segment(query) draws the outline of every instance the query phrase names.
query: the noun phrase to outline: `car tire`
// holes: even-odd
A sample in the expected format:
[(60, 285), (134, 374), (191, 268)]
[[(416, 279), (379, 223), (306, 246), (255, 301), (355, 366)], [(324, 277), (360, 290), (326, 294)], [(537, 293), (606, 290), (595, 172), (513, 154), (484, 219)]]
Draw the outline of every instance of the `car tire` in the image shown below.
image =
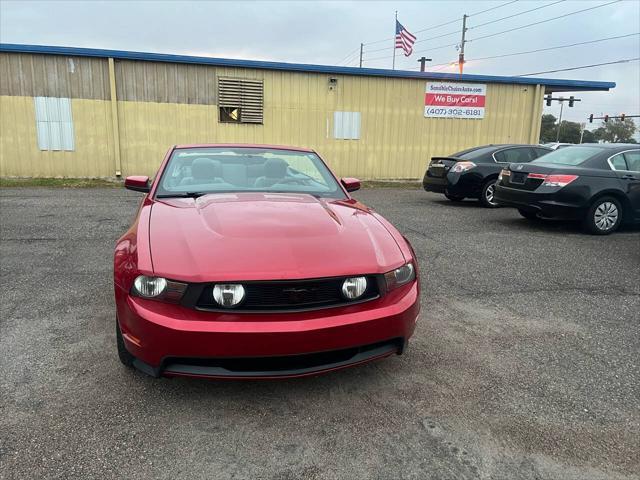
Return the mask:
[(500, 206), (494, 201), (495, 189), (497, 182), (497, 178), (493, 178), (485, 182), (482, 187), (480, 196), (479, 200), (482, 205), (487, 208), (496, 208)]
[(464, 200), (465, 197), (463, 196), (452, 195), (447, 193), (445, 193), (445, 197), (451, 201), (455, 202), (459, 202)]
[(116, 319), (116, 336), (118, 357), (122, 364), (129, 368), (133, 368), (133, 362), (135, 357), (127, 350), (125, 346), (123, 337), (120, 329), (118, 321)]
[(534, 212), (526, 210), (521, 209), (517, 209), (520, 215), (526, 219), (531, 220), (536, 220), (540, 219), (540, 218), (537, 212)]
[(585, 218), (583, 224), (586, 231), (592, 234), (599, 235), (607, 235), (617, 230), (622, 221), (623, 210), (620, 202), (614, 197), (605, 196), (600, 198), (593, 202), (588, 210)]

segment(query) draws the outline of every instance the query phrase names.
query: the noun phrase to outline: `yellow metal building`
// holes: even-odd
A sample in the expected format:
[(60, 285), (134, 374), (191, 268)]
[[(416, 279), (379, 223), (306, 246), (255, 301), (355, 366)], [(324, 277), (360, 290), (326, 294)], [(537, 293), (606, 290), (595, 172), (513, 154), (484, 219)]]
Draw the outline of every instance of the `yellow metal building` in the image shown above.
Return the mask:
[[(174, 144), (207, 143), (263, 143), (302, 146), (316, 149), (339, 176), (353, 176), (365, 179), (420, 179), (431, 156), (449, 154), (472, 146), (491, 143), (538, 143), (544, 93), (605, 90), (615, 87), (615, 83), (476, 75), (461, 75), (209, 58), (76, 48), (0, 44), (0, 176), (55, 177), (110, 177), (134, 174), (154, 175), (168, 147)], [(444, 84), (451, 85), (484, 85), (483, 118), (427, 118), (424, 91), (428, 83)]]

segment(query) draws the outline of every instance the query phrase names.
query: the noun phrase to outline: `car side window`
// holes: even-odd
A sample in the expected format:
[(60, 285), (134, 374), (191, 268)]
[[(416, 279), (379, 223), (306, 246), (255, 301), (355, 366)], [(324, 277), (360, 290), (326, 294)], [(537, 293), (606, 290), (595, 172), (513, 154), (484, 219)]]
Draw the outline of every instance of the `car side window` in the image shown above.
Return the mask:
[(534, 155), (531, 148), (527, 147), (518, 147), (516, 148), (511, 148), (499, 151), (494, 154), (497, 161), (501, 163), (527, 163), (535, 159)]
[(627, 165), (624, 156), (625, 155), (621, 153), (614, 156), (609, 159), (609, 162), (613, 170), (628, 170)]
[(628, 170), (638, 172), (640, 172), (640, 150), (633, 150), (635, 151), (630, 151), (623, 154), (626, 161)]
[(550, 152), (551, 150), (540, 148), (532, 148), (532, 149), (534, 153), (534, 158), (538, 158)]

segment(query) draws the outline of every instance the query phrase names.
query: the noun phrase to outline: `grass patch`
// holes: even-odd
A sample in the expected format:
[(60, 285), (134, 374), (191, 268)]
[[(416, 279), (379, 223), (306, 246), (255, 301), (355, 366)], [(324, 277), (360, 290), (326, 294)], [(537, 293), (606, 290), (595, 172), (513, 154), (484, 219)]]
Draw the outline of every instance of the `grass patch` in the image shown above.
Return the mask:
[(418, 189), (422, 188), (422, 183), (417, 180), (387, 180), (383, 181), (362, 181), (362, 188), (390, 188), (413, 189)]
[(123, 186), (123, 182), (116, 180), (93, 178), (28, 178), (4, 177), (0, 179), (0, 188), (11, 187), (53, 187), (76, 188), (86, 188), (107, 187), (114, 188)]

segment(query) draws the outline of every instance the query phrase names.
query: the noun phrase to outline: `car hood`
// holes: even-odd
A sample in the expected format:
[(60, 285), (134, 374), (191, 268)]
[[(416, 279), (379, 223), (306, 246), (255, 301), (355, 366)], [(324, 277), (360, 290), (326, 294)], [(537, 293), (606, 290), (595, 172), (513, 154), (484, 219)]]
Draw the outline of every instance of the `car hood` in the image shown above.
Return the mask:
[(405, 259), (394, 238), (368, 208), (354, 200), (340, 201), (316, 198), (305, 194), (240, 193), (236, 194), (211, 194), (195, 199), (162, 199), (153, 203), (150, 219), (150, 247), (154, 273), (159, 276), (193, 282), (216, 281), (293, 279), (380, 273), (396, 268), (404, 263)]

